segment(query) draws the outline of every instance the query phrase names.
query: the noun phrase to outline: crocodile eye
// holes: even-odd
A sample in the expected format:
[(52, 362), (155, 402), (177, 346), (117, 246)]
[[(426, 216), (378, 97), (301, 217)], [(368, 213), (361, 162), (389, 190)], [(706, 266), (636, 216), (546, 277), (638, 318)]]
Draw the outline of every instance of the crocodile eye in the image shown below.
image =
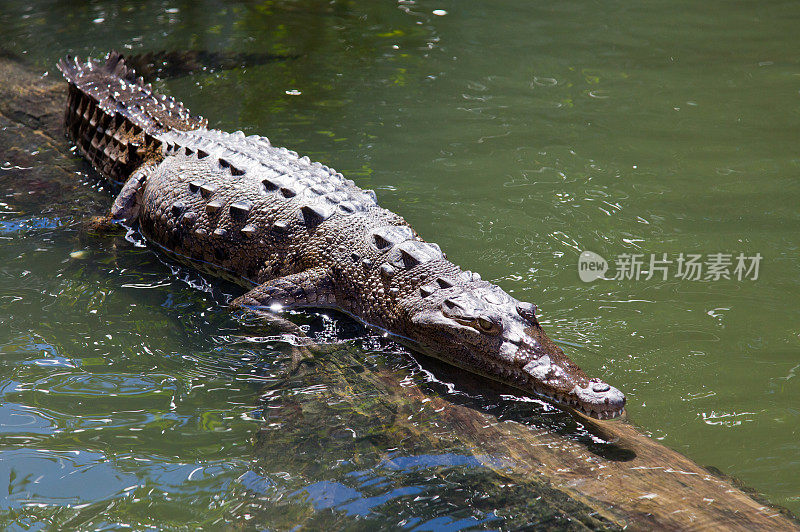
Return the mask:
[(500, 324), (493, 321), (487, 317), (481, 316), (476, 321), (478, 329), (483, 332), (491, 334), (497, 334), (500, 332), (501, 326)]

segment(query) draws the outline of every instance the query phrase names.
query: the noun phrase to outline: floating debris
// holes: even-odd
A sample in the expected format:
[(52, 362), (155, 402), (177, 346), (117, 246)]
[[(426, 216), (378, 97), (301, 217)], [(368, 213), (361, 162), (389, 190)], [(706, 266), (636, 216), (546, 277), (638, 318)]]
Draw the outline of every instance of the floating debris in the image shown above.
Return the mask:
[(71, 259), (82, 260), (88, 258), (89, 254), (90, 253), (86, 250), (75, 250), (77, 251), (73, 251), (69, 254)]

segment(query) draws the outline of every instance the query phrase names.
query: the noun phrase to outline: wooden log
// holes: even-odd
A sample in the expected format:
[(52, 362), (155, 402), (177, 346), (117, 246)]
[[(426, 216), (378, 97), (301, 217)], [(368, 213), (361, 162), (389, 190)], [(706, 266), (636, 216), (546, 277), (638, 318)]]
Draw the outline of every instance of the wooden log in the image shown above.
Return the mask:
[[(442, 386), (409, 381), (408, 370), (395, 371), (383, 364), (364, 369), (364, 354), (357, 349), (339, 348), (321, 355), (309, 353), (311, 363), (288, 381), (272, 387), (269, 414), (273, 427), (264, 430), (257, 439), (258, 454), (294, 447), (299, 439), (311, 437), (316, 445), (310, 456), (324, 456), (327, 464), (336, 459), (365, 462), (364, 456), (390, 456), (399, 451), (413, 455), (441, 452), (470, 454), (510, 485), (523, 486), (538, 502), (527, 517), (538, 524), (541, 513), (567, 516), (571, 521), (591, 529), (674, 530), (699, 529), (730, 530), (799, 530), (800, 526), (791, 513), (753, 497), (732, 481), (643, 435), (627, 421), (597, 421), (575, 413), (502, 398), (516, 392), (418, 356), (427, 371), (433, 371), (445, 382), (458, 382), (458, 388), (479, 399), (460, 399), (458, 394), (441, 394)], [(334, 439), (345, 431), (354, 431), (354, 442), (344, 454)], [(294, 464), (297, 473), (313, 477), (311, 464)], [(313, 394), (294, 394), (293, 390), (310, 387), (318, 391)], [(513, 527), (530, 525), (517, 514)], [(509, 499), (514, 506), (523, 503)]]

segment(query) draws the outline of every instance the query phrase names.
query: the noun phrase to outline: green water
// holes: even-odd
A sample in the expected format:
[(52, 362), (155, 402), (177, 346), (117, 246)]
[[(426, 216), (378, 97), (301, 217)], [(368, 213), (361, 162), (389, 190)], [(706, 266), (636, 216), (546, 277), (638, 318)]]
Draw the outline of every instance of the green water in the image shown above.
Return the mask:
[[(340, 170), (364, 188), (375, 188), (382, 205), (403, 215), (425, 238), (440, 243), (451, 259), (540, 307), (546, 329), (584, 369), (622, 389), (628, 395), (629, 417), (638, 427), (701, 464), (714, 465), (797, 513), (800, 509), (800, 284), (798, 146), (800, 135), (800, 6), (792, 2), (456, 2), (409, 2), (115, 2), (0, 2), (1, 45), (55, 75), (54, 62), (65, 53), (101, 55), (111, 47), (129, 51), (198, 49), (299, 54), (296, 59), (162, 80), (156, 84), (223, 129), (258, 133)], [(266, 424), (259, 399), (265, 386), (284, 395), (312, 396), (319, 390), (309, 381), (281, 381), (287, 354), (280, 342), (247, 340), (251, 325), (226, 310), (225, 301), (236, 289), (178, 269), (121, 238), (81, 238), (80, 217), (104, 212), (112, 199), (89, 178), (69, 193), (28, 195), (10, 180), (21, 171), (3, 163), (0, 176), (0, 478), (8, 478), (8, 496), (0, 505), (5, 525), (36, 528), (47, 522), (86, 527), (209, 525), (263, 519), (263, 526), (286, 528), (314, 502), (316, 526), (405, 525), (447, 530), (517, 526), (504, 498), (494, 493), (482, 510), (467, 510), (464, 497), (478, 499), (490, 474), (460, 455), (395, 454), (412, 465), (387, 467), (377, 455), (356, 463), (327, 448), (288, 460), (286, 449), (316, 436), (293, 432), (274, 449), (254, 453), (253, 435)], [(679, 278), (581, 282), (576, 264), (581, 250), (594, 251), (612, 262), (621, 253), (762, 255), (758, 280), (692, 281)], [(366, 367), (384, 367), (419, 380), (417, 365), (399, 353), (362, 349)], [(433, 479), (433, 470), (471, 479), (464, 494)], [(372, 487), (382, 477), (393, 489)]]

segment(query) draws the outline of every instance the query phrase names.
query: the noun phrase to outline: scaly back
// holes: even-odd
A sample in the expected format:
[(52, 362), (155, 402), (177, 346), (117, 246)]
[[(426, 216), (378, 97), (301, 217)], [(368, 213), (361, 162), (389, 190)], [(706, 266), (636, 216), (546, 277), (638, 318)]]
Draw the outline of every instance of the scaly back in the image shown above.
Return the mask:
[(203, 127), (208, 123), (204, 118), (191, 115), (184, 106), (173, 98), (154, 93), (150, 84), (145, 84), (143, 77), (136, 78), (135, 72), (124, 64), (122, 55), (117, 52), (111, 52), (104, 63), (92, 59), (83, 64), (76, 58), (68, 57), (59, 61), (58, 67), (69, 83), (68, 102), (65, 118), (66, 131), (83, 154), (103, 176), (115, 183), (124, 182), (143, 162), (156, 161), (161, 157), (161, 141), (159, 136), (170, 131), (189, 131)]

